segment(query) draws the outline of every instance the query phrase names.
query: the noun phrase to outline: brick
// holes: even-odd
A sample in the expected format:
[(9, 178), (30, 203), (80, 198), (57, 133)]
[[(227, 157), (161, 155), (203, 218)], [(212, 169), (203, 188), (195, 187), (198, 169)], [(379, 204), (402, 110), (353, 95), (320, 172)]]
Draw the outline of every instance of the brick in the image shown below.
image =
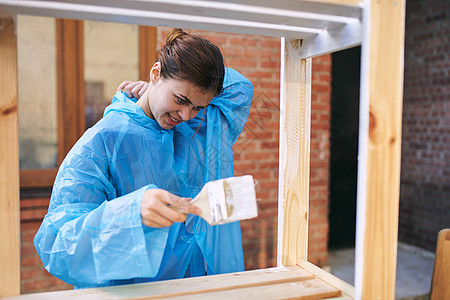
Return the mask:
[(36, 267), (34, 268), (22, 268), (21, 271), (21, 279), (22, 281), (28, 279), (35, 278), (39, 278), (42, 274), (42, 268)]
[(24, 257), (21, 258), (21, 264), (23, 267), (36, 266), (42, 265), (42, 263), (39, 257), (36, 252), (36, 254), (34, 255), (32, 255)]

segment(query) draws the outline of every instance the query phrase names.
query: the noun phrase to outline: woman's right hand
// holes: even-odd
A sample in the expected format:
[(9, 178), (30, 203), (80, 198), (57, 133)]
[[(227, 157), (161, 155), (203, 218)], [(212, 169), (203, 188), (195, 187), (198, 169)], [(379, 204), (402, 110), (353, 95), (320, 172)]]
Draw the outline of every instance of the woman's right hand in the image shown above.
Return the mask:
[(131, 81), (123, 81), (119, 86), (117, 90), (118, 91), (124, 91), (129, 98), (134, 98), (139, 99), (144, 93), (148, 87), (149, 83), (144, 81), (139, 81), (135, 82)]
[(190, 198), (185, 198), (179, 197), (163, 189), (149, 189), (144, 194), (141, 205), (141, 216), (143, 224), (149, 227), (155, 227), (159, 228), (171, 226), (175, 222), (184, 222), (186, 219), (186, 213), (200, 215), (202, 210), (190, 203)]

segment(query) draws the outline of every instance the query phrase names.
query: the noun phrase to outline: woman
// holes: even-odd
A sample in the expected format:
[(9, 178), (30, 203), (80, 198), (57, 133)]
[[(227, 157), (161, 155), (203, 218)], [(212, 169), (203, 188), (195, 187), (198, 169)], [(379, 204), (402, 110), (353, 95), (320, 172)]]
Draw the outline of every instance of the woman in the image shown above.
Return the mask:
[[(243, 129), (249, 113), (252, 95), (252, 84), (235, 70), (224, 69), (222, 55), (217, 47), (203, 37), (187, 34), (178, 29), (170, 33), (150, 73), (149, 85), (139, 100), (128, 98), (124, 92), (118, 92), (114, 97), (111, 105), (106, 108), (103, 118), (85, 133), (68, 154), (58, 172), (53, 189), (48, 213), (34, 239), (36, 249), (47, 271), (77, 288), (106, 286), (240, 271), (244, 269), (239, 222), (211, 227), (197, 215), (200, 211), (184, 197), (193, 198), (208, 181), (233, 176), (232, 146)], [(187, 216), (172, 209), (170, 205), (181, 207), (190, 212)]]

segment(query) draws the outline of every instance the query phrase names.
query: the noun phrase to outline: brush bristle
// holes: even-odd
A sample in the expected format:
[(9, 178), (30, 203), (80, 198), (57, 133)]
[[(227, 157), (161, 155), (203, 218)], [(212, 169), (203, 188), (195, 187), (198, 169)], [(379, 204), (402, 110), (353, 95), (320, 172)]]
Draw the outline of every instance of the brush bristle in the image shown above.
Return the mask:
[(244, 175), (246, 176), (232, 177), (215, 181), (209, 183), (208, 190), (212, 220), (212, 224), (222, 224), (257, 217), (258, 213), (257, 212), (256, 195), (253, 177), (250, 175)]

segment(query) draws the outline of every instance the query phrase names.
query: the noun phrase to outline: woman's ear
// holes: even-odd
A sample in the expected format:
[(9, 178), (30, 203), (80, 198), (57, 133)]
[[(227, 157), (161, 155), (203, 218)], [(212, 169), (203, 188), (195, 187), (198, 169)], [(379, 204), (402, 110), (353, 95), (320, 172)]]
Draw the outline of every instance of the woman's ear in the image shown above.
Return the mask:
[(160, 62), (156, 62), (152, 67), (150, 71), (150, 83), (154, 84), (155, 85), (158, 81), (160, 77), (161, 67)]

